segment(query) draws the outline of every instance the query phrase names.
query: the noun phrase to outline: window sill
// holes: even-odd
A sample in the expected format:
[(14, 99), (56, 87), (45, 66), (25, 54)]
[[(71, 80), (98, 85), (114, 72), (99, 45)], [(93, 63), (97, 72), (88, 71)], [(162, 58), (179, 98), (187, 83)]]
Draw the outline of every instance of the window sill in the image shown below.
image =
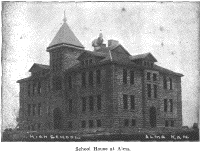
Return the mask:
[(151, 97), (152, 98), (147, 97), (147, 100), (159, 100), (159, 98), (155, 98)]
[(174, 91), (174, 89), (162, 89), (165, 91), (169, 91), (170, 92)]

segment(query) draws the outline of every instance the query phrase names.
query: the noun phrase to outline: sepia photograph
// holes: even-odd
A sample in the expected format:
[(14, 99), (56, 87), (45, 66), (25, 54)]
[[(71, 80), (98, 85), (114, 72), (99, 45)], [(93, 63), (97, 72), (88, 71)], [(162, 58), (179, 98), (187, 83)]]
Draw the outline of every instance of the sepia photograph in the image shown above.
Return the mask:
[[(199, 141), (199, 100), (200, 96), (199, 77), (199, 2), (85, 2), (81, 1), (73, 2), (47, 2), (2, 2), (2, 36), (1, 63), (2, 67), (1, 88), (1, 108), (2, 112), (1, 137), (1, 142), (103, 142), (166, 142)], [(84, 148), (76, 146), (75, 151), (106, 151), (110, 150), (125, 151), (131, 151), (127, 147), (108, 148), (88, 147)]]

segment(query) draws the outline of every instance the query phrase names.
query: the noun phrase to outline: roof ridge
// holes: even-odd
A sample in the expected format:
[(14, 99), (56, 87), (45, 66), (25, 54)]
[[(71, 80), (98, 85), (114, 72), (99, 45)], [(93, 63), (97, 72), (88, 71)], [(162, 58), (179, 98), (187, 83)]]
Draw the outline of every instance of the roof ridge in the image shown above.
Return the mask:
[(49, 65), (37, 63), (35, 63), (33, 64), (40, 65), (49, 66)]

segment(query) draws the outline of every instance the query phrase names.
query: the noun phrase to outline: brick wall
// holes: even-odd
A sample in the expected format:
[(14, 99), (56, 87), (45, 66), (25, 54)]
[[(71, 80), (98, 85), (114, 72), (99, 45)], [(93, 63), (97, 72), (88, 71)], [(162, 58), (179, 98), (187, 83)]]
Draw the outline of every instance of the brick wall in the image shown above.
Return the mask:
[[(117, 66), (114, 66), (114, 89), (113, 94), (114, 112), (114, 124), (113, 126), (119, 129), (126, 129), (128, 128), (124, 128), (124, 119), (135, 119), (136, 121), (136, 126), (134, 127), (142, 127), (142, 83), (142, 79), (141, 77), (142, 73), (141, 71), (134, 68), (119, 66), (115, 65)], [(124, 110), (123, 107), (123, 94), (127, 94), (128, 96), (128, 110)], [(130, 110), (130, 95), (134, 95), (135, 97), (135, 108), (134, 110)], [(125, 86), (123, 83), (123, 69), (126, 69), (128, 73), (127, 79), (127, 83)], [(130, 85), (130, 70), (134, 70), (134, 84), (132, 85)], [(129, 126), (130, 129), (135, 128), (130, 126)]]
[[(162, 119), (161, 122), (162, 126), (166, 125), (164, 124), (165, 120), (174, 120), (175, 122), (175, 127), (179, 127), (182, 126), (182, 108), (181, 85), (181, 78), (177, 76), (162, 74), (160, 74), (160, 108), (161, 114), (160, 114)], [(166, 100), (172, 99), (173, 101), (173, 112), (164, 112), (164, 99), (168, 99)], [(173, 89), (171, 91), (169, 88), (169, 83), (168, 85), (168, 89), (164, 89), (163, 86), (163, 76), (165, 76), (167, 77), (167, 81), (169, 81), (169, 78), (172, 78)]]
[[(65, 105), (66, 110), (70, 109), (69, 108), (69, 99), (73, 99), (73, 110), (71, 114), (67, 111), (65, 113), (65, 117), (64, 126), (67, 130), (67, 125), (68, 121), (73, 121), (74, 125), (73, 130), (89, 130), (88, 127), (88, 120), (94, 120), (100, 119), (102, 120), (102, 124), (101, 128), (111, 127), (111, 121), (110, 117), (112, 114), (112, 104), (110, 99), (112, 91), (111, 92), (112, 88), (110, 86), (111, 82), (110, 80), (111, 70), (110, 64), (106, 66), (88, 67), (77, 72), (75, 72), (68, 74), (67, 73), (67, 79), (69, 75), (73, 77), (72, 78), (73, 85), (72, 89), (68, 89), (68, 87), (66, 84), (65, 88), (65, 95), (66, 107)], [(101, 84), (99, 85), (96, 84), (96, 71), (97, 69), (101, 70)], [(93, 111), (89, 111), (89, 96), (93, 96), (94, 98), (94, 109)], [(81, 80), (81, 75), (84, 71), (86, 74), (86, 87), (82, 87)], [(93, 71), (93, 87), (89, 86), (89, 81), (88, 79), (89, 71)], [(102, 105), (101, 111), (97, 110), (97, 95), (101, 95), (101, 101)], [(86, 97), (87, 101), (86, 104), (86, 108), (87, 106), (86, 112), (82, 112), (82, 97)], [(87, 127), (83, 129), (81, 127), (81, 121), (83, 120), (87, 121)], [(93, 129), (97, 129), (96, 124)]]

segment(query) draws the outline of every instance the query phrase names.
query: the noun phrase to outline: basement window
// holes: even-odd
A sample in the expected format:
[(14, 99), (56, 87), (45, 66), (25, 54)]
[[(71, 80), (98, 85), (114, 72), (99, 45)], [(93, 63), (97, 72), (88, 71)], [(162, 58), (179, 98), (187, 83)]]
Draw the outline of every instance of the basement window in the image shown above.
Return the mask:
[(81, 123), (81, 127), (84, 128), (86, 128), (86, 121), (82, 121)]
[(124, 126), (127, 127), (129, 126), (129, 121), (130, 120), (126, 119), (124, 121)]
[(89, 120), (89, 128), (93, 128), (94, 124), (93, 120)]

